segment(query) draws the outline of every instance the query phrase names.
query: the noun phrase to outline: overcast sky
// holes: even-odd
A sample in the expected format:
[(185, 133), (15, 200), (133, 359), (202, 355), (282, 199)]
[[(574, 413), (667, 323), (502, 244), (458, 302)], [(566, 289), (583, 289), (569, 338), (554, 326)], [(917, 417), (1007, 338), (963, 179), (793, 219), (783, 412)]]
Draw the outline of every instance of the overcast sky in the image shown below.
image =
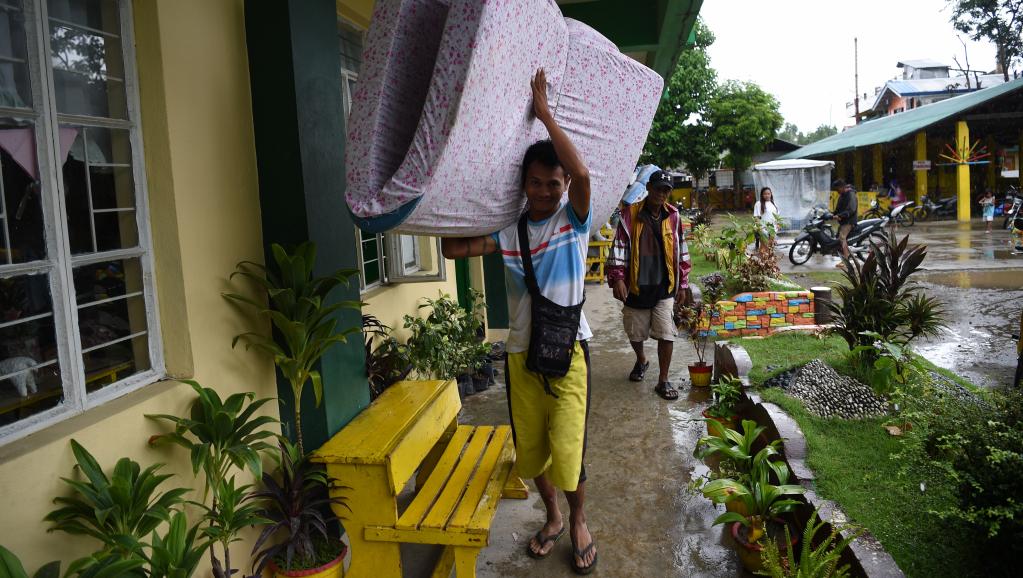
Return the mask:
[[(852, 119), (846, 117), (845, 103), (852, 101), (854, 93), (854, 62), (853, 37), (859, 38), (859, 92), (873, 96), (874, 87), (902, 73), (895, 65), (901, 60), (932, 59), (954, 66), (953, 55), (964, 67), (963, 49), (949, 20), (950, 13), (944, 0), (860, 0), (849, 2), (830, 0), (705, 0), (700, 14), (717, 37), (709, 51), (712, 65), (718, 72), (719, 81), (730, 79), (753, 81), (778, 98), (785, 121), (794, 123), (805, 133), (821, 124), (852, 125)], [(986, 42), (971, 42), (965, 36), (971, 69), (994, 70), (995, 46)]]

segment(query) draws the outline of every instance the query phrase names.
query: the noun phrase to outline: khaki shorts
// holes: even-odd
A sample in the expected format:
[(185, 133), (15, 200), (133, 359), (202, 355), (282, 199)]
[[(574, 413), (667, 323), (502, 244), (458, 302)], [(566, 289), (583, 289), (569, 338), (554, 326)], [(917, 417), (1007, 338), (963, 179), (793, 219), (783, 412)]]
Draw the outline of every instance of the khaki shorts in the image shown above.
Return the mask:
[(841, 241), (846, 241), (850, 233), (854, 226), (855, 225), (849, 224), (840, 225), (838, 232), (838, 239)]
[(653, 309), (639, 309), (626, 306), (623, 309), (623, 319), (625, 332), (631, 342), (642, 342), (650, 338), (666, 341), (674, 341), (677, 335), (677, 329), (673, 320), (674, 297), (659, 301)]

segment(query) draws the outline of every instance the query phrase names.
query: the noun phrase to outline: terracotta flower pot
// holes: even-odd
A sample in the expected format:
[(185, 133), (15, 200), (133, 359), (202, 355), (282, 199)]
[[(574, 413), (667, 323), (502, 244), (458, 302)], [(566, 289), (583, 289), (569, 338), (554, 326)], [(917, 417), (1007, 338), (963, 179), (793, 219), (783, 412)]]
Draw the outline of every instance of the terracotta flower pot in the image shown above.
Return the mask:
[(698, 364), (696, 365), (689, 365), (688, 368), (692, 385), (698, 387), (709, 387), (712, 375), (712, 365)]
[[(745, 569), (752, 573), (757, 573), (763, 569), (762, 557), (761, 557), (764, 547), (762, 543), (765, 540), (772, 539), (769, 533), (764, 535), (759, 542), (752, 543), (746, 542), (746, 535), (745, 531), (747, 528), (738, 522), (733, 522), (731, 528), (731, 534), (738, 547), (738, 552), (742, 563)], [(791, 544), (794, 548), (800, 539), (796, 532), (791, 535)], [(782, 541), (778, 540), (778, 546), (784, 555), (786, 548)], [(783, 521), (779, 519), (774, 521), (777, 524), (784, 525)]]
[(726, 418), (718, 417), (709, 415), (708, 410), (704, 410), (701, 414), (707, 420), (705, 423), (707, 428), (708, 434), (717, 435), (720, 432), (712, 431), (713, 426), (712, 422), (729, 429), (737, 430), (738, 421), (738, 417), (737, 415)]
[(335, 559), (322, 566), (316, 568), (300, 570), (283, 570), (279, 568), (272, 562), (269, 565), (270, 570), (274, 573), (275, 578), (341, 578), (344, 574), (344, 561), (348, 551), (347, 544)]

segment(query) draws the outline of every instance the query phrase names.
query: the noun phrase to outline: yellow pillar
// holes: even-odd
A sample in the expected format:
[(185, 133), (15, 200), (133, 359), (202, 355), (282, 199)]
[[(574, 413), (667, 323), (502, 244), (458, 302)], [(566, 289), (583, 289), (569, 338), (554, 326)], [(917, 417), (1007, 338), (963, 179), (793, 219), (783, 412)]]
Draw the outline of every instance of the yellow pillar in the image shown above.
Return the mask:
[[(968, 222), (971, 216), (970, 173), (970, 165), (963, 163), (956, 166), (956, 177), (955, 182), (956, 186), (957, 198), (958, 221), (963, 222)], [(955, 133), (956, 142), (955, 147), (960, 153), (964, 152), (970, 145), (970, 140), (969, 129), (966, 121), (957, 121)]]
[[(914, 200), (918, 205), (922, 197), (927, 194), (928, 174), (928, 170), (914, 170), (915, 179)], [(927, 140), (925, 131), (921, 131), (915, 134), (915, 153), (914, 160), (923, 161), (927, 161)]]
[(879, 187), (883, 185), (884, 174), (883, 169), (882, 144), (875, 144), (872, 149), (872, 176), (873, 182), (877, 184)]
[(856, 190), (860, 191), (864, 190), (863, 183), (863, 160), (862, 158), (861, 149), (853, 149), (853, 184)]

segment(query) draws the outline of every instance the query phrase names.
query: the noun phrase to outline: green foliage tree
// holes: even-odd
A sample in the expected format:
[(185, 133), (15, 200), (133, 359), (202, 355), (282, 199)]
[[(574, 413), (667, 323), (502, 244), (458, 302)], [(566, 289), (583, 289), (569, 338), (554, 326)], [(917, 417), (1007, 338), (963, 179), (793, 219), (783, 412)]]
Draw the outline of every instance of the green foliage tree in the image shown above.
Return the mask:
[(997, 58), (1006, 82), (1010, 81), (1009, 70), (1013, 63), (1023, 59), (1023, 0), (947, 0), (952, 11), (950, 19), (956, 29), (967, 34), (974, 40), (988, 39), (997, 46)]
[(741, 171), (750, 165), (753, 155), (763, 150), (768, 146), (783, 123), (777, 99), (754, 83), (730, 80), (719, 87), (709, 104), (709, 119), (718, 142), (722, 148), (728, 149), (732, 165), (736, 172), (736, 190), (740, 189), (741, 183), (738, 177)]
[(786, 122), (783, 127), (777, 132), (777, 138), (799, 145), (806, 145), (823, 139), (838, 133), (837, 127), (831, 125), (823, 124), (819, 125), (815, 130), (805, 134), (794, 124)]
[(698, 22), (695, 34), (695, 45), (681, 54), (675, 70), (668, 82), (667, 88), (655, 116), (641, 159), (643, 164), (655, 164), (664, 168), (675, 168), (683, 165), (697, 179), (717, 167), (721, 148), (716, 142), (712, 128), (707, 120), (708, 105), (716, 87), (716, 71), (711, 67), (707, 49), (715, 40), (713, 33), (702, 22)]

